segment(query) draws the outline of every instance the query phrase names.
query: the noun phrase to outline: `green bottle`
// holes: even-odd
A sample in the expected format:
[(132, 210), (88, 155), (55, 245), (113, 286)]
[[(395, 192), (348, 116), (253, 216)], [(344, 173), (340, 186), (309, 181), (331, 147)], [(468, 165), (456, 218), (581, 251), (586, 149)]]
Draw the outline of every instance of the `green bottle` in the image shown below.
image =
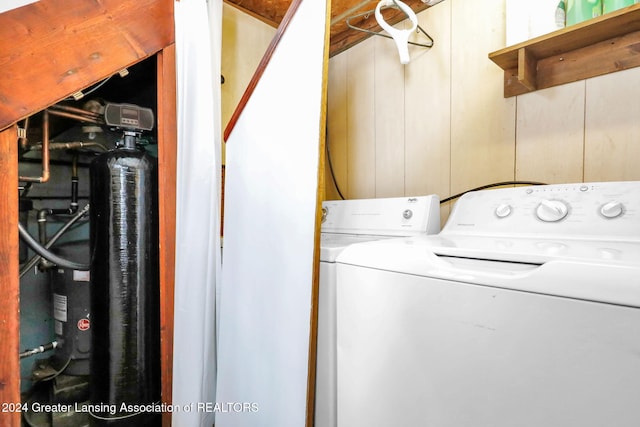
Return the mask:
[(603, 0), (603, 14), (611, 12), (634, 4), (639, 2), (636, 0)]
[(602, 0), (567, 0), (566, 21), (566, 26), (573, 25), (602, 15)]

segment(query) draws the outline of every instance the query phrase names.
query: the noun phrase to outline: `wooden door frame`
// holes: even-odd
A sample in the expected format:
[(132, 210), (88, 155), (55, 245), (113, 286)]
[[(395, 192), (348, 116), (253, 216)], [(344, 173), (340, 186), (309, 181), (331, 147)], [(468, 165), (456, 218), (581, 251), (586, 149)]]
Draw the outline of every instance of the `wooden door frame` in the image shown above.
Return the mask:
[[(173, 352), (173, 314), (175, 259), (176, 164), (177, 140), (175, 58), (175, 45), (171, 44), (157, 53), (158, 101), (157, 113), (158, 119), (159, 229), (160, 281), (162, 402), (171, 403)], [(13, 124), (0, 132), (0, 237), (0, 293), (3, 297), (3, 302), (0, 306), (0, 340), (5, 351), (0, 352), (0, 403), (20, 403), (20, 365), (18, 356), (20, 341), (19, 297), (18, 224), (18, 172), (17, 127)], [(0, 424), (7, 427), (21, 427), (21, 416), (19, 411), (0, 412)], [(171, 426), (171, 414), (166, 412), (163, 416), (163, 426)]]
[[(158, 158), (159, 223), (160, 293), (162, 402), (171, 405), (172, 397), (174, 309), (175, 269), (176, 203), (177, 145), (177, 117), (176, 113), (177, 101), (176, 70), (175, 64), (176, 54), (175, 45), (171, 45), (159, 52), (157, 56), (158, 98), (157, 106), (158, 126)], [(171, 413), (167, 412), (163, 414), (163, 427), (171, 426)]]
[[(4, 404), (17, 404), (21, 403), (20, 388), (19, 335), (19, 281), (18, 194), (17, 127), (14, 125), (0, 132), (0, 215), (2, 219), (0, 225), (0, 290), (3, 300), (0, 306), (0, 341), (4, 349), (0, 354), (0, 402)], [(0, 412), (0, 424), (9, 427), (20, 427), (21, 418), (20, 411)]]

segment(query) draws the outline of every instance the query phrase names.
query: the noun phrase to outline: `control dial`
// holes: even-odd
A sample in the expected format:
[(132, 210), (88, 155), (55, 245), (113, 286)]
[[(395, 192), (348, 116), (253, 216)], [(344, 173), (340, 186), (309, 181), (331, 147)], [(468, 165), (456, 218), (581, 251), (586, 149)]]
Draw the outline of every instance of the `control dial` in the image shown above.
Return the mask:
[(611, 201), (601, 206), (600, 212), (604, 217), (609, 218), (615, 218), (619, 216), (623, 213), (623, 204), (618, 201)]
[(543, 200), (536, 209), (536, 216), (541, 220), (547, 222), (554, 222), (559, 221), (566, 217), (569, 209), (567, 205), (563, 201), (557, 200)]
[(495, 211), (495, 215), (499, 218), (504, 218), (508, 216), (512, 213), (512, 208), (509, 204), (503, 203), (498, 206)]
[(403, 218), (407, 220), (411, 219), (413, 215), (413, 214), (412, 210), (408, 209), (407, 209), (403, 211)]

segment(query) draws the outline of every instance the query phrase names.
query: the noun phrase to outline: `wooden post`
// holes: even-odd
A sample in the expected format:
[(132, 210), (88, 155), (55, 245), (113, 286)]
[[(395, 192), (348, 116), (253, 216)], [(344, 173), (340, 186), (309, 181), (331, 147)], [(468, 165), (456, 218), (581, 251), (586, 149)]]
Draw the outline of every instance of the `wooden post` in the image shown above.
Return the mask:
[[(174, 304), (175, 250), (176, 186), (177, 138), (176, 95), (175, 45), (172, 44), (158, 53), (157, 58), (158, 104), (157, 108), (158, 126), (159, 220), (160, 270), (161, 350), (162, 401), (168, 404), (172, 402), (173, 333)], [(163, 427), (171, 426), (171, 413), (163, 413)]]
[[(0, 403), (8, 404), (7, 411), (0, 411), (0, 425), (7, 427), (19, 427), (21, 422), (20, 406), (19, 322), (19, 270), (18, 247), (19, 243), (18, 232), (18, 193), (17, 186), (18, 180), (17, 157), (17, 129), (15, 125), (0, 132), (0, 213), (2, 217), (0, 225), (0, 293), (2, 300), (0, 307), (0, 340), (3, 348), (0, 354)], [(10, 405), (17, 404), (17, 408)]]

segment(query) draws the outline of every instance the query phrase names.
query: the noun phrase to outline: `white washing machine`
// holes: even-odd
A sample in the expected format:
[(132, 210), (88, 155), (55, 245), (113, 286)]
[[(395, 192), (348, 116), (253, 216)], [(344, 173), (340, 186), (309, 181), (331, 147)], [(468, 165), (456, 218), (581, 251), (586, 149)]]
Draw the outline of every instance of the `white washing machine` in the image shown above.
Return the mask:
[(352, 245), (337, 258), (338, 420), (339, 427), (403, 426), (408, 427), (634, 427), (640, 426), (640, 182), (615, 182), (524, 187), (468, 193), (457, 202), (442, 232), (435, 236), (421, 236)]
[(335, 272), (335, 260), (338, 254), (350, 244), (394, 237), (424, 234), (434, 234), (440, 232), (440, 219), (439, 198), (433, 194), (428, 196), (330, 201), (323, 202), (323, 218), (321, 238), (317, 349), (316, 382), (315, 427), (336, 427), (336, 349), (335, 296), (336, 289)]

